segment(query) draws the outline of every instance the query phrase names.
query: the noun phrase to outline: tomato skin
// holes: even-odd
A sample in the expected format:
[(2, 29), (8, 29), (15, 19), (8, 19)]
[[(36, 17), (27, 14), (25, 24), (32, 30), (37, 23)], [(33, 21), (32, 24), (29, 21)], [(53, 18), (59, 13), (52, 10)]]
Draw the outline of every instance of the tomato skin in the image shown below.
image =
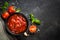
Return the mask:
[(36, 25), (31, 25), (29, 28), (30, 33), (35, 33), (37, 29)]
[(5, 20), (6, 19), (11, 15), (6, 11), (2, 14), (2, 16)]
[(9, 6), (8, 9), (8, 11), (10, 14), (14, 14), (12, 13), (16, 12), (15, 7), (13, 6)]

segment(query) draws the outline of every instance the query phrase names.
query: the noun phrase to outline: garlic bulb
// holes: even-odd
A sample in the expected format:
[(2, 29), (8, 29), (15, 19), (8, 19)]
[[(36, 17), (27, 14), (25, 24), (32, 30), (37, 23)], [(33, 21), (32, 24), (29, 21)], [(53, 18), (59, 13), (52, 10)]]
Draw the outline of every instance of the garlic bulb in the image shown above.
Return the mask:
[(28, 32), (24, 32), (25, 37), (26, 36), (28, 36), (30, 35), (26, 33)]

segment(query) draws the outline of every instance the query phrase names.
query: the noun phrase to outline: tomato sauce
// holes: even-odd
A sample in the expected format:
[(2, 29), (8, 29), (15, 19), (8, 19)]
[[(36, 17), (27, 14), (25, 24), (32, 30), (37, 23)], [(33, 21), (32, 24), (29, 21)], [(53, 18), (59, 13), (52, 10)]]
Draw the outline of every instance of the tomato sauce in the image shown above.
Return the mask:
[(26, 30), (27, 23), (26, 20), (22, 15), (15, 14), (9, 18), (7, 24), (10, 31), (15, 34), (18, 34)]

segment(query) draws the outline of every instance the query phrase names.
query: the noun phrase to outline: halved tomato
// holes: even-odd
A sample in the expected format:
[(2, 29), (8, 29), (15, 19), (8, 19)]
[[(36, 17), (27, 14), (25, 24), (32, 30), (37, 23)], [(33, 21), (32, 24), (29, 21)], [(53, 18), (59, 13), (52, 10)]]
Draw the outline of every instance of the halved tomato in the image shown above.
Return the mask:
[(29, 28), (30, 33), (34, 33), (38, 30), (37, 29), (36, 25), (31, 25)]

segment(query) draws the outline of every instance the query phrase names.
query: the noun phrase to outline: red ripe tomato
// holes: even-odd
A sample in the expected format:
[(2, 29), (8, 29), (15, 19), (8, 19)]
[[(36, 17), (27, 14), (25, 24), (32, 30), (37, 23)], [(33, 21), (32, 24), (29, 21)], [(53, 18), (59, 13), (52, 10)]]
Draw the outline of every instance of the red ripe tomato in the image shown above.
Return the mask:
[(8, 12), (11, 14), (15, 12), (16, 12), (15, 7), (13, 6), (9, 6), (8, 8)]
[(2, 15), (3, 18), (6, 19), (10, 16), (8, 12), (6, 10)]

